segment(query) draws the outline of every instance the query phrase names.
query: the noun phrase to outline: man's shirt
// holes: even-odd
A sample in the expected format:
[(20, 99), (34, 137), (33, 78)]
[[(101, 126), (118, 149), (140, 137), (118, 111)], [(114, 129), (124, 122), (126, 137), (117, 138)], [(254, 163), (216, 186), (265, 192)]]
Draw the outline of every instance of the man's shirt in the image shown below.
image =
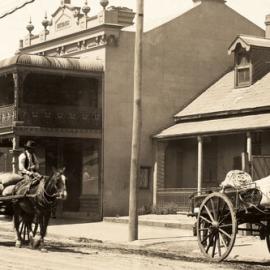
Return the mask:
[[(37, 171), (39, 168), (39, 163), (37, 158), (35, 154), (30, 152), (26, 150), (26, 151), (21, 154), (20, 153), (19, 160), (19, 171), (22, 173), (29, 174), (30, 172)], [(27, 164), (26, 160), (28, 160), (28, 166), (26, 167)]]

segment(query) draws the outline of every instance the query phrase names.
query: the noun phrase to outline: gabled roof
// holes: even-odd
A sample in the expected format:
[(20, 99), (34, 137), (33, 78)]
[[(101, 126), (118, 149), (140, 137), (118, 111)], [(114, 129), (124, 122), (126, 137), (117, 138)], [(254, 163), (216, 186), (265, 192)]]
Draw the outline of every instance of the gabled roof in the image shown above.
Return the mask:
[(0, 70), (8, 68), (14, 66), (19, 66), (34, 67), (51, 69), (58, 70), (83, 71), (82, 72), (103, 72), (103, 67), (102, 63), (89, 60), (85, 59), (67, 58), (59, 57), (51, 57), (34, 55), (26, 54), (19, 54), (12, 57), (6, 59), (0, 60)]
[(231, 71), (224, 76), (218, 81), (210, 87), (197, 98), (181, 111), (175, 115), (176, 118), (181, 119), (191, 119), (207, 117), (215, 115), (227, 115), (229, 111), (234, 113), (258, 109), (259, 108), (270, 106), (270, 73), (268, 73), (261, 79), (257, 81), (252, 85), (248, 87), (240, 88), (234, 88), (234, 71)]
[(251, 36), (245, 35), (240, 35), (236, 37), (236, 38), (230, 46), (228, 50), (228, 53), (231, 54), (236, 48), (239, 43), (246, 51), (249, 51), (252, 46), (257, 47), (259, 47), (270, 48), (270, 39), (258, 37)]

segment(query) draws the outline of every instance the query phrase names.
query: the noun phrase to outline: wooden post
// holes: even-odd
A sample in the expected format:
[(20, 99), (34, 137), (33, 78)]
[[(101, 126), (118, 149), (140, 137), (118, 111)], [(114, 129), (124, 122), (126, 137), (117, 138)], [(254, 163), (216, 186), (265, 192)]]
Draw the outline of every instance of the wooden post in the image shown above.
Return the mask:
[[(18, 120), (18, 114), (19, 96), (19, 76), (17, 72), (13, 73), (14, 89), (14, 112), (13, 121), (15, 124)], [(19, 141), (19, 137), (14, 134), (13, 138), (12, 139), (12, 150), (10, 151), (12, 155), (12, 171), (13, 173), (17, 173), (18, 169), (18, 155)]]
[(251, 133), (249, 132), (247, 132), (247, 155), (248, 161), (247, 172), (251, 174), (252, 173), (251, 170), (252, 153), (252, 142)]
[(19, 77), (17, 73), (13, 73), (14, 89), (14, 117), (13, 121), (15, 122), (18, 121), (18, 112), (19, 96)]
[(158, 174), (157, 169), (158, 171), (158, 163), (157, 150), (157, 146), (155, 146), (156, 149), (155, 150), (156, 154), (155, 152), (155, 159), (153, 173), (153, 200), (152, 204), (153, 202), (153, 207), (156, 207), (157, 203), (157, 196)]
[(247, 134), (247, 149), (248, 159), (249, 163), (251, 161), (252, 153), (252, 141), (251, 134), (249, 131)]
[[(252, 140), (251, 133), (249, 132), (248, 131), (246, 135), (247, 139), (247, 142), (246, 140), (247, 146), (246, 144), (247, 150), (247, 161), (248, 159), (247, 166), (247, 171), (252, 177), (252, 166), (251, 162), (252, 158)], [(252, 223), (247, 223), (246, 226), (247, 229), (252, 229)], [(245, 235), (252, 235), (252, 232), (250, 231), (246, 231)]]
[(248, 167), (248, 157), (246, 152), (242, 152), (241, 155), (241, 170), (247, 172), (249, 172)]
[(18, 160), (17, 162), (18, 154), (19, 138), (18, 136), (14, 135), (14, 137), (12, 139), (12, 152), (11, 150), (12, 154), (12, 171), (13, 173), (17, 173), (18, 169)]
[(144, 0), (137, 0), (136, 28), (135, 45), (135, 51), (134, 74), (134, 90), (133, 113), (133, 118), (132, 141), (131, 157), (130, 176), (130, 182), (129, 205), (129, 241), (133, 241), (138, 239), (138, 224), (137, 201), (137, 180), (139, 176), (139, 165), (140, 149), (141, 137), (142, 115), (141, 116), (142, 110), (141, 106), (142, 104), (141, 96), (142, 86), (142, 46), (143, 24), (143, 12)]
[(203, 169), (203, 140), (201, 136), (198, 136), (197, 141), (198, 139), (198, 185), (197, 190), (198, 194), (201, 194), (202, 188)]

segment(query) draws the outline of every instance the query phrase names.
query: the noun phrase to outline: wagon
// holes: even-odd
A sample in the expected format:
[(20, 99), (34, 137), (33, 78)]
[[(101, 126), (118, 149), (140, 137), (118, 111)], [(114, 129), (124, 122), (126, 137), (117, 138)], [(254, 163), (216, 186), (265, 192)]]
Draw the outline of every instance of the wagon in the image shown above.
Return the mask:
[(195, 194), (191, 199), (191, 215), (196, 217), (196, 222), (194, 228), (194, 233), (197, 237), (199, 247), (204, 256), (205, 256), (212, 261), (222, 261), (229, 255), (234, 245), (237, 234), (240, 231), (246, 231), (260, 236), (260, 240), (265, 240), (270, 253), (270, 208), (260, 205), (262, 197), (260, 190), (256, 188), (256, 185), (249, 185), (249, 186), (238, 188), (226, 188), (218, 190)]
[[(37, 195), (27, 194), (25, 195), (17, 195), (1, 196), (0, 194), (0, 215), (3, 215), (8, 217), (12, 217), (13, 215), (13, 205), (16, 201), (25, 199), (26, 198), (33, 198)], [(29, 243), (29, 232), (30, 225), (34, 236), (38, 233), (39, 227), (39, 223), (35, 220), (31, 221), (31, 224), (27, 223), (27, 220), (20, 218), (19, 231), (22, 241), (25, 244)]]

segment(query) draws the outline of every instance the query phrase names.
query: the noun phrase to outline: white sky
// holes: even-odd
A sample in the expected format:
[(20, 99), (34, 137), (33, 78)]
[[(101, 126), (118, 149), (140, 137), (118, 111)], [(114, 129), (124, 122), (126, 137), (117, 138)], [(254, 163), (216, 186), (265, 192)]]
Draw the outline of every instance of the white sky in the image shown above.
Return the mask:
[[(0, 20), (0, 32), (1, 36), (0, 55), (0, 59), (11, 56), (17, 50), (19, 42), (27, 33), (25, 28), (28, 23), (30, 16), (35, 27), (34, 34), (42, 30), (41, 20), (43, 20), (46, 10), (49, 16), (51, 14), (56, 10), (60, 3), (60, 0), (36, 0), (33, 4), (29, 4), (22, 9), (11, 15)], [(161, 22), (165, 19), (175, 17), (194, 5), (193, 4), (192, 0), (145, 0), (145, 20), (150, 24)], [(231, 7), (241, 14), (261, 27), (264, 28), (265, 15), (270, 14), (270, 0), (227, 0), (227, 5)], [(0, 14), (3, 13), (18, 4), (24, 2), (24, 0), (0, 0)], [(111, 0), (109, 5), (120, 6), (125, 6), (135, 10), (136, 6), (136, 0)], [(94, 15), (97, 11), (101, 10), (101, 6), (99, 4), (99, 0), (89, 0), (88, 2), (91, 8), (90, 14)], [(73, 5), (83, 6), (84, 0), (71, 0)]]

